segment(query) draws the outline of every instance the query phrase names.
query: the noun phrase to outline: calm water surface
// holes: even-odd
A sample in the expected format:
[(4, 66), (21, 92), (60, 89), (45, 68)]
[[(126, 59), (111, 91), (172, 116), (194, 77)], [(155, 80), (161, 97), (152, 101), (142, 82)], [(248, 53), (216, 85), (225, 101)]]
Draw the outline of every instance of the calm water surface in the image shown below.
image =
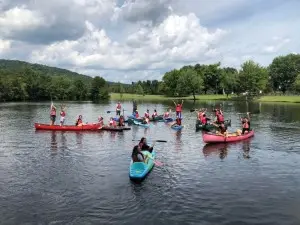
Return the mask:
[[(148, 129), (136, 127), (122, 133), (98, 132), (87, 132), (83, 133), (67, 132), (35, 131), (34, 122), (49, 122), (49, 103), (10, 103), (0, 104), (0, 125), (1, 129), (0, 148), (0, 224), (162, 224), (195, 224), (242, 225), (246, 224), (277, 225), (300, 225), (300, 142), (300, 104), (254, 104), (223, 102), (226, 118), (231, 118), (233, 131), (240, 127), (237, 112), (255, 111), (259, 109), (261, 113), (252, 117), (252, 127), (256, 130), (255, 137), (246, 141), (232, 144), (203, 145), (201, 134), (195, 132), (195, 113), (190, 113), (188, 109), (195, 107), (190, 103), (185, 103), (184, 121), (185, 127), (181, 132), (176, 132), (163, 123), (158, 123)], [(129, 180), (128, 173), (131, 151), (136, 142), (131, 141), (144, 136), (150, 139), (166, 139), (168, 143), (157, 143), (156, 147), (158, 160), (164, 164), (160, 167), (156, 166), (147, 178), (140, 185)], [(107, 122), (110, 114), (102, 113), (115, 108), (115, 102), (104, 104), (78, 103), (67, 103), (67, 124), (73, 124), (78, 114), (83, 114), (85, 122), (94, 122), (101, 113)], [(139, 109), (142, 113), (148, 108), (163, 112), (170, 103), (140, 103)], [(196, 106), (209, 108), (220, 103), (215, 102), (199, 102)], [(130, 112), (132, 107), (130, 102), (125, 102), (124, 107)]]

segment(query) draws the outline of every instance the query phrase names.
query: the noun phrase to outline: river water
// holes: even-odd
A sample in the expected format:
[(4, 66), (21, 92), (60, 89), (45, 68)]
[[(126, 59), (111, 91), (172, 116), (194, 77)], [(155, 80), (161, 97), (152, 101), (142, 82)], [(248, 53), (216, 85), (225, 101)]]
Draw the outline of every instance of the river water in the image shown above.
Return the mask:
[[(260, 110), (259, 114), (253, 114), (251, 124), (255, 131), (255, 136), (247, 141), (231, 144), (203, 145), (201, 133), (195, 131), (195, 113), (190, 113), (189, 109), (195, 107), (204, 107), (211, 108), (221, 102), (212, 102), (185, 103), (183, 117), (184, 129), (180, 132), (176, 132), (163, 123), (158, 123), (148, 129), (133, 126), (131, 130), (120, 133), (113, 133), (105, 131), (95, 132), (67, 132), (35, 131), (34, 122), (49, 123), (49, 103), (0, 103), (0, 125), (1, 129), (0, 150), (0, 224), (64, 224), (160, 224), (243, 225), (247, 224), (272, 225), (300, 225), (300, 142), (300, 104), (270, 104), (227, 102), (222, 102), (226, 119), (232, 119), (232, 131), (240, 127), (239, 114), (247, 111), (254, 112)], [(157, 158), (164, 165), (155, 167), (146, 179), (141, 184), (129, 181), (128, 173), (131, 151), (136, 142), (131, 140), (144, 136), (151, 140), (163, 139), (169, 142), (156, 144)], [(105, 112), (114, 109), (116, 103), (94, 104), (86, 102), (74, 103), (68, 102), (66, 124), (73, 124), (78, 114), (82, 114), (85, 122), (94, 122), (100, 114), (108, 121), (110, 115)], [(162, 112), (173, 104), (169, 102), (143, 102), (138, 107), (141, 113), (148, 109)], [(124, 102), (125, 115), (130, 113), (132, 106), (130, 102)]]

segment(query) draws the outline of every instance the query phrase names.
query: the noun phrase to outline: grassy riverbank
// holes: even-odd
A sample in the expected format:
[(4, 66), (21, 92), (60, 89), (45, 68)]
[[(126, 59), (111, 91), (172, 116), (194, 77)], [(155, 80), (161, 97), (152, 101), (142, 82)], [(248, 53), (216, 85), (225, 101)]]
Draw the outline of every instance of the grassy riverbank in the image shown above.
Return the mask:
[(300, 95), (296, 96), (263, 96), (256, 101), (263, 102), (283, 102), (296, 103), (300, 103)]
[[(152, 101), (159, 100), (171, 100), (176, 99), (193, 100), (193, 96), (183, 97), (178, 98), (174, 97), (168, 97), (161, 95), (141, 95), (124, 93), (122, 97), (121, 96), (119, 93), (111, 93), (111, 100), (126, 100), (130, 101), (134, 99), (137, 100), (154, 100)], [(223, 95), (197, 95), (196, 98), (198, 100), (230, 100), (231, 98), (231, 96), (227, 97)]]

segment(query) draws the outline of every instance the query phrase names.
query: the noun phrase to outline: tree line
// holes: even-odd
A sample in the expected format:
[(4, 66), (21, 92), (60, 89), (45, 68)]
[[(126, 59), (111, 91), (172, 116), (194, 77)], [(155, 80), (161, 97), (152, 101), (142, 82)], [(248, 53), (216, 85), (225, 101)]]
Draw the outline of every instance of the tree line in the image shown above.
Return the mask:
[(300, 54), (288, 54), (290, 55), (276, 57), (269, 66), (265, 67), (251, 60), (244, 62), (239, 70), (235, 68), (229, 67), (221, 68), (221, 64), (217, 63), (208, 65), (202, 65), (198, 64), (185, 66), (179, 69), (175, 69), (165, 73), (161, 81), (141, 81), (132, 84), (124, 88), (122, 84), (119, 84), (118, 89), (112, 90), (119, 93), (124, 92), (142, 94), (159, 94), (176, 97), (180, 97), (193, 95), (195, 99), (195, 94), (226, 94), (227, 96), (231, 93), (253, 95), (276, 93), (291, 94), (300, 94)]
[(52, 68), (50, 74), (33, 66), (26, 66), (10, 68), (12, 63), (10, 60), (8, 65), (2, 61), (0, 63), (0, 101), (38, 101), (54, 99), (55, 100), (91, 100), (95, 102), (109, 98), (109, 86), (105, 80), (98, 76), (94, 78), (77, 74), (71, 74), (74, 72), (58, 69)]

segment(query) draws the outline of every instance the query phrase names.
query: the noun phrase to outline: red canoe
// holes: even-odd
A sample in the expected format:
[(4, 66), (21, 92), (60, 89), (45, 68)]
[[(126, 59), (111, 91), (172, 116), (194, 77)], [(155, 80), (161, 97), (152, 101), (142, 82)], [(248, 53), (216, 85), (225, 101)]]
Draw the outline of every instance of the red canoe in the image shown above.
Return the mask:
[(57, 125), (53, 125), (45, 124), (35, 123), (35, 126), (36, 130), (49, 130), (66, 131), (82, 131), (97, 130), (101, 129), (101, 125), (98, 123), (89, 124), (85, 124), (81, 126), (69, 125), (62, 125), (64, 126)]
[(250, 132), (243, 135), (236, 135), (236, 133), (230, 133), (229, 132), (228, 137), (224, 137), (224, 136), (211, 133), (203, 132), (202, 135), (203, 141), (206, 143), (219, 143), (234, 142), (244, 140), (249, 138), (253, 136), (254, 136), (254, 130), (251, 130)]

